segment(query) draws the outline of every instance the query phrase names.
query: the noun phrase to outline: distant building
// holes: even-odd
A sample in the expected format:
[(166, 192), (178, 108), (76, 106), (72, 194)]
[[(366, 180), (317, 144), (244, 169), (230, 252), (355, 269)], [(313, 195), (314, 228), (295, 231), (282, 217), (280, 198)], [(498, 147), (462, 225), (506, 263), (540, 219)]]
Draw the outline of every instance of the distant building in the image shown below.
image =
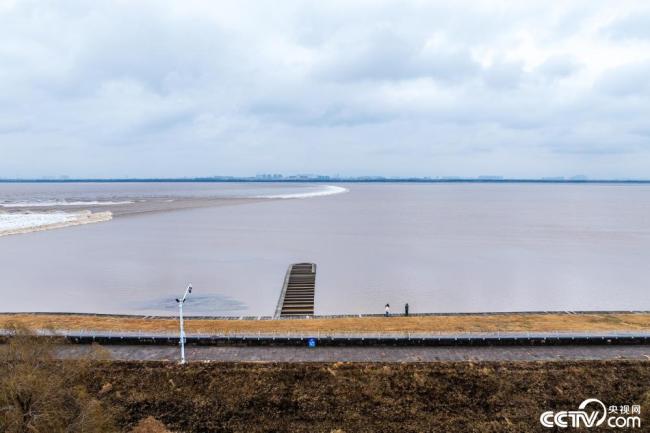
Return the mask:
[(290, 180), (303, 180), (307, 181), (322, 180), (331, 180), (330, 176), (319, 175), (315, 174), (296, 174), (298, 175), (294, 175), (290, 176), (284, 178)]
[(257, 174), (255, 177), (256, 179), (261, 180), (278, 180), (283, 178), (283, 175), (279, 174)]
[(503, 176), (487, 175), (481, 175), (483, 176), (478, 176), (478, 179), (481, 180), (503, 180)]
[(384, 180), (387, 178), (380, 176), (361, 176), (354, 178), (355, 180), (368, 181), (379, 181)]

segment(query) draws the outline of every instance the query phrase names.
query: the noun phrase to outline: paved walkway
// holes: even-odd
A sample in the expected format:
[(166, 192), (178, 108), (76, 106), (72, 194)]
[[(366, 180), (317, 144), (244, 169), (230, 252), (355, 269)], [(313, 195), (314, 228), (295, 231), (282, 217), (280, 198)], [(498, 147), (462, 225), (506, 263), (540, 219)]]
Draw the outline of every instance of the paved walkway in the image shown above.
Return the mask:
[[(198, 343), (206, 345), (214, 345), (225, 342), (232, 344), (237, 342), (270, 343), (279, 341), (300, 346), (304, 345), (308, 339), (313, 338), (332, 341), (336, 340), (338, 346), (347, 345), (354, 346), (374, 341), (373, 345), (382, 342), (391, 344), (403, 339), (415, 344), (413, 340), (421, 340), (429, 345), (452, 345), (475, 344), (481, 345), (500, 344), (530, 345), (536, 343), (550, 342), (557, 345), (590, 344), (598, 344), (608, 341), (618, 344), (650, 344), (650, 331), (595, 331), (591, 332), (448, 332), (441, 333), (431, 332), (329, 332), (325, 333), (287, 332), (251, 333), (187, 333), (186, 338), (187, 343)], [(76, 343), (123, 344), (152, 344), (163, 345), (178, 342), (178, 332), (156, 332), (118, 331), (56, 330), (40, 329), (35, 331), (38, 335), (45, 336), (55, 335), (65, 337)], [(6, 335), (8, 331), (0, 329), (0, 335)]]
[[(335, 362), (339, 361), (376, 362), (425, 362), (448, 361), (540, 361), (563, 360), (610, 360), (615, 359), (650, 360), (650, 346), (645, 345), (627, 346), (570, 346), (524, 347), (513, 346), (503, 347), (322, 347), (310, 349), (305, 347), (220, 347), (186, 346), (186, 356), (189, 361), (311, 362)], [(117, 345), (102, 346), (114, 360), (177, 360), (179, 356), (179, 348), (171, 346)], [(62, 358), (85, 356), (92, 348), (87, 345), (71, 345), (62, 347), (58, 350)]]

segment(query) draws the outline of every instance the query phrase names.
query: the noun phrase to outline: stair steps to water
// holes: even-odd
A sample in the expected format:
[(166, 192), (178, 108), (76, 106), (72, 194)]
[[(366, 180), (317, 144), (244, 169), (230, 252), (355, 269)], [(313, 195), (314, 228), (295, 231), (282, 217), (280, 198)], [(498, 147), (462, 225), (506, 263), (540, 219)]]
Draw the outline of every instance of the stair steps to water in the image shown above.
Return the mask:
[(275, 317), (304, 316), (314, 315), (315, 280), (316, 276), (316, 265), (312, 263), (298, 263), (290, 265), (287, 271), (279, 301), (276, 310)]

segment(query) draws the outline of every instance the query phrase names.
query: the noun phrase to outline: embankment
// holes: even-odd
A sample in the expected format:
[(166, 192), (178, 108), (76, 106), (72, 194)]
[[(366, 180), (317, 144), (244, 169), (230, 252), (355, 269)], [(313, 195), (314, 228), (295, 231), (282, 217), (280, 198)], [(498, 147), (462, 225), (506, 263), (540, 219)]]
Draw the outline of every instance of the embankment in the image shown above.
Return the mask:
[[(186, 318), (186, 332), (194, 333), (323, 332), (348, 332), (352, 333), (375, 332), (530, 332), (581, 332), (604, 331), (650, 331), (650, 312), (603, 312), (599, 313), (518, 313), (425, 315), (405, 317), (316, 317), (307, 319), (267, 320), (237, 320), (221, 318)], [(33, 314), (5, 313), (0, 315), (0, 328), (12, 323), (33, 329), (86, 330), (109, 331), (174, 332), (178, 330), (178, 318), (157, 318), (137, 316), (60, 314)]]
[(121, 412), (120, 421), (125, 429), (149, 415), (164, 422), (171, 431), (194, 432), (331, 432), (340, 429), (347, 432), (481, 432), (547, 432), (539, 423), (539, 415), (546, 410), (573, 410), (586, 398), (598, 398), (607, 405), (638, 404), (642, 406), (642, 427), (650, 424), (650, 362), (640, 361), (560, 362), (415, 363), (395, 364), (368, 363), (302, 364), (272, 363), (193, 363), (185, 366), (169, 363), (102, 362), (94, 366), (83, 379), (92, 393), (110, 389), (103, 397)]

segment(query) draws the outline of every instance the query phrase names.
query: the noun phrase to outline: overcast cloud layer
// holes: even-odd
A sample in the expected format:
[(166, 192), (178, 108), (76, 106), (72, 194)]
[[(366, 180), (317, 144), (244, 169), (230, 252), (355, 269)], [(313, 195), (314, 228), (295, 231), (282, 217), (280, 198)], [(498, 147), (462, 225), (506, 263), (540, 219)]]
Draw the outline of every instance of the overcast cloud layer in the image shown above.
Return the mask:
[(264, 172), (369, 175), (465, 176), (494, 175), (522, 177), (587, 175), (593, 178), (650, 178), (650, 5), (647, 1), (432, 2), (348, 1), (309, 2), (119, 1), (0, 1), (0, 177), (29, 177), (64, 174), (81, 177), (246, 175)]

